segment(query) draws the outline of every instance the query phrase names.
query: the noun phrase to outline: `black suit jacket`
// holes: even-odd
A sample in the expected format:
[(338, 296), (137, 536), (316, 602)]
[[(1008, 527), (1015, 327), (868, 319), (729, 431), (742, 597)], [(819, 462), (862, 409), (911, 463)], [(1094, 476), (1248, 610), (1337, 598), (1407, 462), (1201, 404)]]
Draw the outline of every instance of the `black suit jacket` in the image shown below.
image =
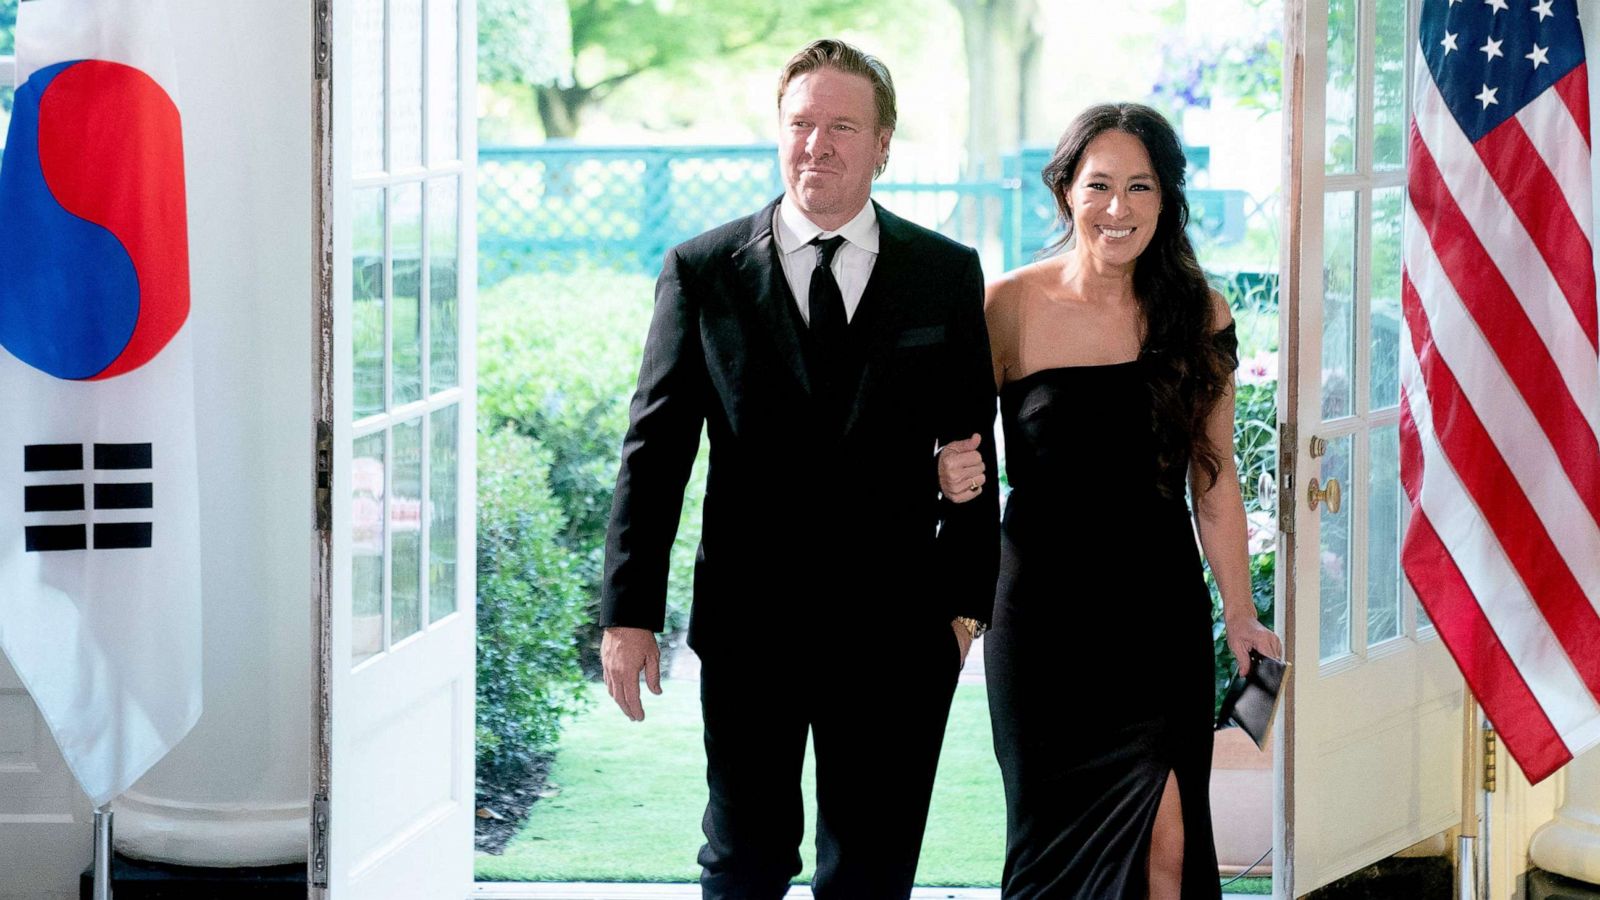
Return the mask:
[[(711, 442), (702, 538), (696, 562), (689, 643), (701, 652), (770, 627), (929, 624), (961, 615), (990, 620), (998, 559), (998, 493), (993, 434), (995, 394), (982, 302), (982, 278), (977, 252), (878, 208), (880, 252), (848, 332), (860, 385), (843, 413), (825, 411), (807, 363), (808, 335), (782, 270), (772, 229), (776, 201), (754, 215), (724, 225), (668, 251), (657, 286), (655, 306), (623, 448), (607, 538), (600, 624), (663, 629), (669, 557), (703, 424)], [(991, 481), (978, 499), (959, 505), (939, 499), (933, 461), (934, 444), (965, 438), (978, 432)]]

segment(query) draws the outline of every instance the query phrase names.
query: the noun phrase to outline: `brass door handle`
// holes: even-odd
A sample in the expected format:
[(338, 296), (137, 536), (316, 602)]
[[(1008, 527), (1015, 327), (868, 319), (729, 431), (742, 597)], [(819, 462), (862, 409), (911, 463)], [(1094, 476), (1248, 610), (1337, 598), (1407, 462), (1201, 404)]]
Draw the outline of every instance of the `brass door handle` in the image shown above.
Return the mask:
[(1341, 487), (1337, 478), (1329, 478), (1324, 485), (1320, 487), (1317, 478), (1311, 478), (1308, 487), (1308, 499), (1311, 510), (1316, 510), (1320, 503), (1325, 503), (1330, 514), (1336, 514), (1340, 511), (1341, 503)]

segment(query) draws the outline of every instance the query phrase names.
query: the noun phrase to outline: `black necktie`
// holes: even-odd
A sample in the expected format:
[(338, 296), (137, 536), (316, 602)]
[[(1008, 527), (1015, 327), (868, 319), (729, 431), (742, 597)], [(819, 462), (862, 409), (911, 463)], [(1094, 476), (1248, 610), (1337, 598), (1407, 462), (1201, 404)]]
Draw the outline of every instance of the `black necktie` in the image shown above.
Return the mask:
[(832, 258), (846, 239), (840, 236), (824, 239), (819, 237), (809, 242), (816, 247), (816, 264), (810, 277), (809, 298), (810, 314), (809, 327), (825, 369), (832, 373), (843, 355), (847, 329), (847, 319), (841, 290), (831, 268)]

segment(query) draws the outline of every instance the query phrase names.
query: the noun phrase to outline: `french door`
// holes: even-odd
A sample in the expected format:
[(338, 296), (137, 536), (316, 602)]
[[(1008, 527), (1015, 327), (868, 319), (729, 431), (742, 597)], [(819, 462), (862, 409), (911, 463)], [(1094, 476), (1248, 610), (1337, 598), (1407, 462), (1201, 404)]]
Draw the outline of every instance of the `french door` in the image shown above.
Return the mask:
[(474, 764), (474, 302), (475, 0), (322, 0), (319, 59), (324, 61), (320, 166), (323, 245), (320, 486), (328, 491), (319, 543), (319, 594), (323, 611), (317, 779), (311, 853), (312, 895), (337, 898), (465, 897), (471, 889)]
[(1282, 792), (1275, 859), (1280, 894), (1299, 896), (1459, 823), (1463, 682), (1401, 573), (1399, 560), (1407, 507), (1399, 480), (1399, 379), (1401, 254), (1412, 59), (1419, 6), (1415, 0), (1289, 0), (1286, 69), (1290, 134), (1284, 283), (1289, 294), (1282, 326), (1286, 377), (1279, 402), (1284, 415), (1280, 508), (1284, 630), (1295, 667), (1279, 760)]

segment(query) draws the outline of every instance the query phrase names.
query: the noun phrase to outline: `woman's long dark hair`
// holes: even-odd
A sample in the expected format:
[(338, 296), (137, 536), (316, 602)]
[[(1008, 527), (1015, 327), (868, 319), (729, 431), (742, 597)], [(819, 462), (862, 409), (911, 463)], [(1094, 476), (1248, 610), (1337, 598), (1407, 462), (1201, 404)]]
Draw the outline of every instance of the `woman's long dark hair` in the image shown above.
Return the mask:
[(1213, 447), (1206, 434), (1205, 421), (1227, 389), (1234, 362), (1214, 341), (1213, 304), (1209, 288), (1186, 233), (1190, 211), (1184, 191), (1186, 161), (1176, 132), (1158, 112), (1139, 103), (1100, 104), (1086, 109), (1068, 126), (1042, 175), (1065, 225), (1065, 235), (1047, 251), (1061, 251), (1074, 237), (1069, 189), (1089, 142), (1106, 131), (1122, 131), (1139, 139), (1150, 157), (1160, 189), (1161, 206), (1153, 239), (1135, 263), (1133, 287), (1146, 327), (1140, 355), (1148, 364), (1153, 405), (1152, 426), (1157, 445), (1158, 486), (1165, 496), (1182, 496), (1184, 471), (1191, 459), (1207, 477), (1206, 489), (1215, 484), (1221, 470), (1224, 448)]

